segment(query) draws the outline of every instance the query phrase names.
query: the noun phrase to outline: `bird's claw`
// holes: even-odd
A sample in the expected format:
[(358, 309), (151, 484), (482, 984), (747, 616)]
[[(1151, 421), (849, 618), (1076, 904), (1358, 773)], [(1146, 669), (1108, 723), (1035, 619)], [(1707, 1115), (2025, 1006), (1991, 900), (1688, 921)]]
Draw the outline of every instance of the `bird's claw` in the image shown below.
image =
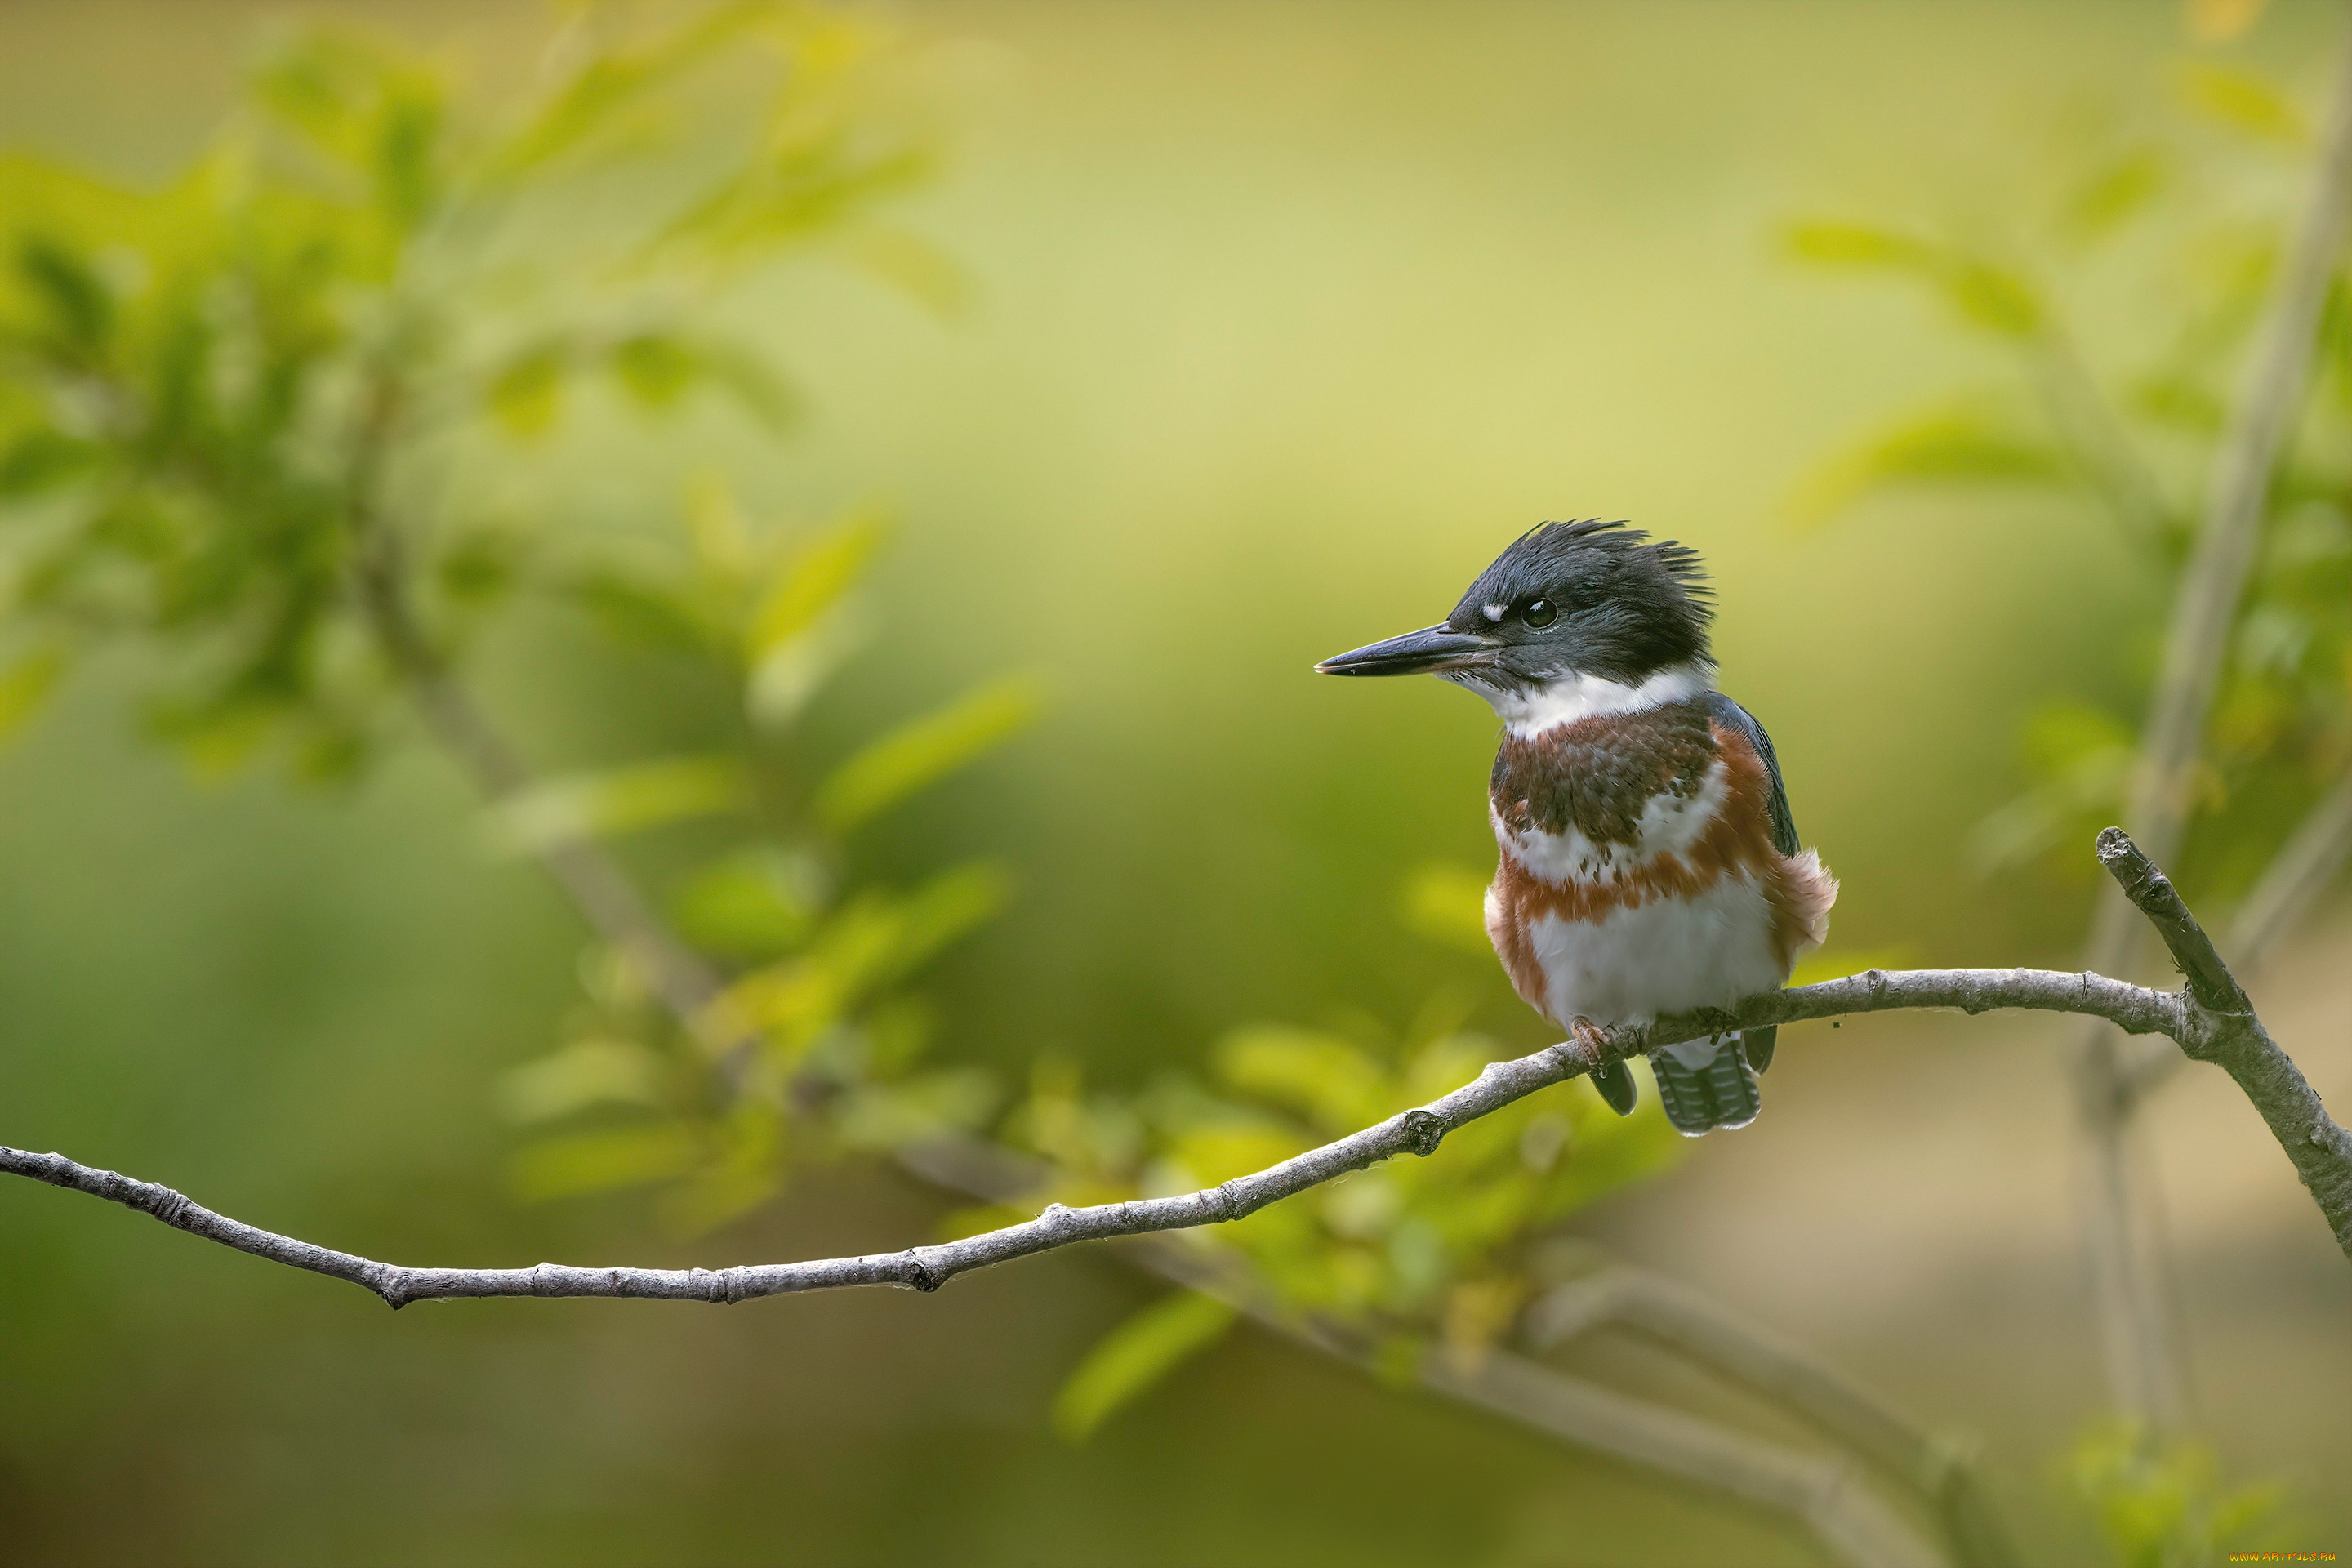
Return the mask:
[(1571, 1037), (1575, 1042), (1597, 1060), (1608, 1043), (1608, 1038), (1604, 1031), (1584, 1016), (1577, 1015), (1570, 1020), (1569, 1026)]

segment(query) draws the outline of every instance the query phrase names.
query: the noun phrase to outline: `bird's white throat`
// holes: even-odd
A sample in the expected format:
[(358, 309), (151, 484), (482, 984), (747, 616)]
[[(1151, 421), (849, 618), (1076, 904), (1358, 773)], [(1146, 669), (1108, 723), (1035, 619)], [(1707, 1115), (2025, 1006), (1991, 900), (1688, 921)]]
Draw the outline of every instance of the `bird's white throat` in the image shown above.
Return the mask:
[(1536, 686), (1505, 689), (1482, 682), (1467, 672), (1447, 676), (1486, 698), (1514, 738), (1528, 739), (1562, 724), (1591, 717), (1642, 711), (1698, 697), (1714, 689), (1714, 666), (1699, 659), (1663, 668), (1635, 685), (1588, 674), (1566, 673)]

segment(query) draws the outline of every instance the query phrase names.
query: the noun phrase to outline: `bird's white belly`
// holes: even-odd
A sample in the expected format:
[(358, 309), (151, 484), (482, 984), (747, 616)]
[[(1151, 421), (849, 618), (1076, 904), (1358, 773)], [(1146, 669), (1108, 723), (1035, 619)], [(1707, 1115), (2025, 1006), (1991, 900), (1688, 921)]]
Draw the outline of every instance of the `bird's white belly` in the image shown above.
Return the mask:
[(1612, 910), (1597, 921), (1572, 921), (1545, 913), (1528, 929), (1530, 948), (1544, 974), (1548, 1014), (1563, 1023), (1580, 1014), (1602, 1025), (1646, 1022), (1658, 1015), (1700, 1006), (1721, 1006), (1755, 992), (1775, 988), (1787, 978), (1773, 949), (1773, 914), (1761, 888), (1745, 876), (1727, 875), (1691, 899), (1663, 898)]

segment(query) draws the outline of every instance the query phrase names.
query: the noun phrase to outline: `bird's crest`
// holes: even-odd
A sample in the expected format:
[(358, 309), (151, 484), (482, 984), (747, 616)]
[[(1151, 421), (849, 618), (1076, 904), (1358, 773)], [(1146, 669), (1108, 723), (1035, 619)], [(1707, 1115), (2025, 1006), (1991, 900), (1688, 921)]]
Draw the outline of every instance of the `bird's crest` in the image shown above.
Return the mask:
[(1675, 540), (1652, 542), (1648, 533), (1622, 521), (1587, 520), (1542, 522), (1518, 537), (1482, 573), (1457, 605), (1448, 623), (1465, 629), (1475, 626), (1487, 605), (1509, 605), (1533, 595), (1578, 596), (1580, 588), (1594, 598), (1626, 594), (1678, 603), (1699, 628), (1713, 618), (1712, 590), (1698, 552)]

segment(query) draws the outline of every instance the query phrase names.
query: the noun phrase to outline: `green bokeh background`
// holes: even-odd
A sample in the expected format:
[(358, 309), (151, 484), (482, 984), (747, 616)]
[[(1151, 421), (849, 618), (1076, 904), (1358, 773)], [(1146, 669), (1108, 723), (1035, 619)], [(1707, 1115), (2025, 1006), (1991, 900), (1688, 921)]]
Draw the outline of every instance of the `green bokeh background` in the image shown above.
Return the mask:
[[(2159, 596), (2096, 527), (2056, 507), (1930, 500), (1798, 530), (1787, 498), (1825, 453), (1973, 362), (1916, 302), (1792, 271), (1769, 237), (1792, 213), (1916, 209), (1925, 191), (1994, 211), (2057, 106), (2157, 92), (2185, 37), (2170, 5), (960, 5), (902, 13), (943, 39), (955, 167), (906, 215), (970, 269), (971, 306), (944, 321), (850, 275), (797, 267), (746, 299), (743, 326), (780, 342), (811, 412), (786, 440), (716, 415), (647, 429), (585, 423), (494, 481), (592, 527), (672, 515), (677, 452), (728, 469), (756, 510), (813, 515), (877, 498), (901, 519), (879, 590), (883, 647), (815, 716), (813, 744), (831, 750), (986, 671), (1042, 670), (1048, 721), (860, 851), (885, 874), (988, 850), (1017, 868), (1019, 900), (932, 984), (949, 1049), (1014, 1069), (1046, 1047), (1129, 1082), (1254, 1018), (1408, 1017), (1436, 987), (1467, 987), (1505, 1040), (1539, 1037), (1487, 966), (1403, 931), (1395, 889), (1416, 865), (1492, 857), (1480, 803), (1491, 717), (1441, 685), (1318, 681), (1314, 658), (1434, 618), (1512, 532), (1549, 516), (1622, 515), (1702, 549), (1719, 580), (1724, 683), (1773, 728), (1802, 826), (1844, 879), (1835, 946), (1937, 963), (2068, 961), (2089, 883), (1977, 877), (1966, 832), (2017, 788), (2013, 726), (2032, 701), (2122, 691)], [(892, 1292), (740, 1307), (491, 1301), (404, 1311), (25, 1183), (0, 1194), (0, 1562), (68, 1563), (1763, 1563), (1817, 1560), (1786, 1526), (1240, 1334), (1076, 1451), (1044, 1425), (1057, 1379), (1146, 1288), (1103, 1258), (1047, 1258), (920, 1299)], [(491, 1081), (551, 1041), (583, 933), (534, 869), (492, 857), (460, 781), (418, 747), (347, 795), (296, 796), (268, 778), (199, 786), (135, 733), (130, 654), (89, 669), (0, 761), (0, 1138), (172, 1183), (226, 1213), (370, 1255), (422, 1262), (725, 1261), (899, 1247), (928, 1233), (936, 1201), (889, 1176), (845, 1172), (688, 1247), (622, 1203), (527, 1209), (507, 1196)], [(2047, 1026), (1911, 1018), (1792, 1033), (1762, 1121), (1581, 1224), (1604, 1244), (1694, 1280), (1885, 1390), (1931, 1426), (1975, 1432), (2033, 1562), (2095, 1560), (2053, 1466), (2101, 1394), (2071, 1227), (2064, 1081)], [(2289, 1547), (2352, 1550), (2352, 1282), (2252, 1114), (2201, 1079), (2179, 1085), (2158, 1114), (2202, 1414), (2231, 1470), (2294, 1481)], [(138, 177), (174, 169), (221, 114), (262, 32), (294, 15), (356, 15), (444, 51), (493, 91), (548, 26), (536, 5), (280, 5), (0, 2), (0, 138)], [(487, 697), (550, 766), (625, 760), (695, 734), (698, 698), (550, 620), (489, 649)], [(2281, 962), (2262, 999), (2324, 1093), (2352, 1095), (2340, 910)], [(2242, 52), (2308, 88), (2338, 19), (2319, 5), (2276, 6)], [(1598, 1375), (1709, 1402), (1631, 1345), (1580, 1352)]]

